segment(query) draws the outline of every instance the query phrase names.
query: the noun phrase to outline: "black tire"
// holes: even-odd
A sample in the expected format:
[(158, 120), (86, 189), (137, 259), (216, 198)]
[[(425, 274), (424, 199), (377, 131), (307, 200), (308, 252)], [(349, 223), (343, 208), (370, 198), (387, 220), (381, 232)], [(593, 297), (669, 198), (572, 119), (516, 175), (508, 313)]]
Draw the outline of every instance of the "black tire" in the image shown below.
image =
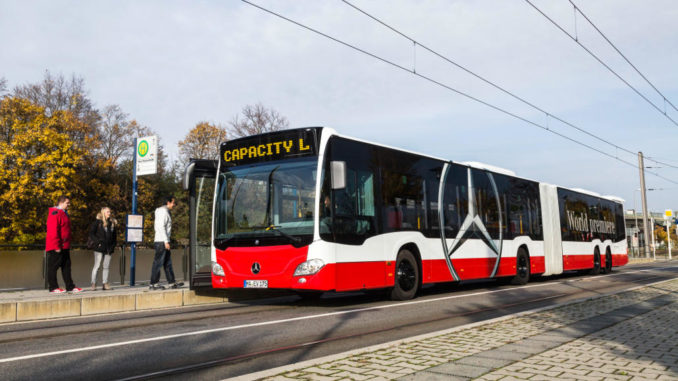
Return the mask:
[(514, 285), (523, 285), (528, 283), (530, 276), (530, 261), (529, 256), (526, 250), (522, 246), (518, 251), (516, 258), (516, 275), (511, 279), (510, 283)]
[(612, 258), (610, 249), (609, 246), (606, 250), (605, 270), (605, 273), (608, 274), (612, 272)]
[(596, 275), (600, 274), (601, 270), (601, 262), (600, 253), (598, 248), (596, 248), (594, 252), (593, 268), (589, 271), (590, 276), (591, 275)]
[(420, 279), (418, 265), (415, 257), (408, 249), (402, 249), (398, 254), (396, 262), (395, 277), (395, 283), (393, 288), (391, 291), (391, 300), (408, 300), (413, 298), (416, 294), (419, 288)]

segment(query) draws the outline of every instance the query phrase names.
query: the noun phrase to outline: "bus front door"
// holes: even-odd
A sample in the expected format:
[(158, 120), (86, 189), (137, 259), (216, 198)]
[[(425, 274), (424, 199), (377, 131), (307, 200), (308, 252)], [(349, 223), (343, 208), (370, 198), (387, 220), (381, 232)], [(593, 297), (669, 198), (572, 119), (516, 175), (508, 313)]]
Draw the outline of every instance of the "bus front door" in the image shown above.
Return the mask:
[(191, 289), (211, 287), (211, 235), (213, 198), (217, 168), (217, 161), (192, 159), (185, 171), (183, 185), (189, 193), (189, 276)]

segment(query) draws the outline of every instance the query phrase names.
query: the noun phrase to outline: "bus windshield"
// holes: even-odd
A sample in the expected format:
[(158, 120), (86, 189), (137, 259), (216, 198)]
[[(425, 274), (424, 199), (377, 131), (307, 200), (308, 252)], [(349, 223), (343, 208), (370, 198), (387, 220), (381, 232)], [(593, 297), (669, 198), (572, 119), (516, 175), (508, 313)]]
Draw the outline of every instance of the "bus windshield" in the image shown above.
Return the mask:
[(317, 169), (317, 157), (307, 157), (226, 168), (219, 174), (215, 215), (215, 243), (217, 247), (235, 245), (297, 244), (309, 243), (313, 236), (315, 196)]

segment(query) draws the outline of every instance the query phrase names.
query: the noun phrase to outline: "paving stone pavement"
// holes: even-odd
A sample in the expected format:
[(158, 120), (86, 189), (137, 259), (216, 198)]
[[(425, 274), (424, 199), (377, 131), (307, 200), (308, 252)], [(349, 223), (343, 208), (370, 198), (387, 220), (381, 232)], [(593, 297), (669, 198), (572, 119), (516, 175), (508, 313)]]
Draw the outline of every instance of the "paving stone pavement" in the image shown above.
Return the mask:
[(351, 352), (300, 364), (298, 368), (284, 367), (277, 373), (266, 372), (246, 375), (240, 379), (291, 380), (459, 380), (544, 380), (561, 379), (584, 380), (678, 380), (678, 279), (612, 295), (607, 295), (536, 312), (519, 314), (440, 333)]

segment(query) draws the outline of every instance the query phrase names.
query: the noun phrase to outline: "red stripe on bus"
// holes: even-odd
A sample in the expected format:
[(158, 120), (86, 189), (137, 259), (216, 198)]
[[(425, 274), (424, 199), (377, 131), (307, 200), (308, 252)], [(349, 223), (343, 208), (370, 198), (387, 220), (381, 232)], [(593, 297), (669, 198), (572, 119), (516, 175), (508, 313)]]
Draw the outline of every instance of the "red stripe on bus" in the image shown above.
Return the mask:
[(384, 262), (358, 262), (336, 263), (336, 291), (360, 290), (361, 289), (389, 287), (394, 285), (395, 261), (388, 261)]
[[(589, 269), (593, 268), (594, 254), (585, 254), (583, 255), (563, 255), (563, 271)], [(614, 267), (626, 265), (628, 262), (628, 258), (627, 254), (612, 254), (612, 266)], [(601, 268), (605, 269), (605, 254), (601, 253)]]
[[(494, 258), (467, 258), (465, 259), (453, 259), (452, 262), (455, 271), (461, 280), (481, 279), (490, 277), (496, 261)], [(424, 281), (424, 283), (449, 282), (453, 280), (448, 268), (446, 260), (436, 260), (424, 261), (423, 265), (425, 270)], [(500, 262), (496, 277), (511, 276), (516, 274), (516, 257), (503, 257)], [(545, 272), (545, 266), (544, 257), (530, 257), (530, 273), (537, 274)]]
[[(243, 288), (245, 280), (267, 280), (269, 288), (348, 291), (374, 288), (393, 287), (395, 277), (395, 261), (351, 262), (326, 264), (317, 274), (304, 276), (294, 276), (294, 272), (298, 265), (305, 261), (307, 257), (308, 247), (298, 248), (289, 245), (265, 247), (233, 247), (223, 251), (217, 249), (217, 262), (225, 269), (226, 277), (213, 276), (213, 287), (218, 288)], [(452, 263), (461, 280), (481, 279), (489, 278), (495, 264), (495, 258), (467, 258), (465, 259), (453, 259)], [(445, 260), (424, 260), (422, 264), (423, 283), (449, 282), (453, 280)], [(564, 255), (564, 270), (588, 269), (593, 267), (593, 255)], [(516, 274), (516, 257), (505, 257), (501, 259), (496, 277), (512, 276)], [(531, 274), (545, 273), (545, 256), (530, 257)], [(622, 266), (628, 262), (628, 256), (624, 254), (612, 254), (613, 266)], [(255, 262), (260, 264), (260, 271), (257, 275), (252, 272), (252, 266)], [(605, 266), (604, 254), (601, 258), (601, 268)]]
[(628, 259), (628, 255), (626, 254), (612, 254), (612, 264), (614, 267), (618, 266), (622, 266), (627, 264), (629, 260)]

